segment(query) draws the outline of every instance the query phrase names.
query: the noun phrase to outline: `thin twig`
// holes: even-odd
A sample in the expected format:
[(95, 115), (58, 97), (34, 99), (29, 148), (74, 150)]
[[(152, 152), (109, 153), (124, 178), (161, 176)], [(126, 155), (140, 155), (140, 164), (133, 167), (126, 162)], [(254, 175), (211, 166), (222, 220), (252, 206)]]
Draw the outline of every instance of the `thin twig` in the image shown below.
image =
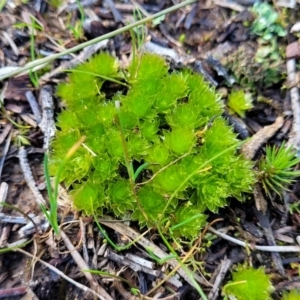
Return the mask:
[(296, 80), (296, 60), (294, 59), (289, 59), (287, 62), (287, 67), (288, 79), (289, 83), (292, 87), (290, 91), (291, 101), (291, 105), (293, 113), (293, 121), (292, 128), (289, 135), (289, 139), (287, 145), (287, 146), (291, 146), (298, 151), (298, 157), (300, 153), (300, 130), (299, 132), (300, 124), (300, 102), (299, 89), (297, 86), (293, 86), (294, 85), (294, 84)]
[(79, 283), (75, 281), (66, 275), (58, 269), (52, 265), (48, 263), (21, 249), (16, 249), (16, 251), (26, 255), (38, 261), (42, 264), (49, 268), (49, 269), (57, 274), (72, 284), (78, 288), (82, 290), (86, 293), (91, 293), (101, 300), (105, 300), (108, 299), (99, 294), (94, 291), (86, 286)]
[(218, 236), (224, 239), (241, 246), (245, 248), (249, 248), (249, 249), (262, 251), (271, 252), (300, 252), (300, 246), (266, 246), (254, 245), (254, 246), (246, 242), (241, 241), (214, 229), (215, 228), (209, 227), (208, 230)]
[(38, 103), (36, 99), (31, 90), (29, 90), (25, 92), (25, 96), (28, 102), (35, 117), (36, 122), (39, 123), (41, 120), (41, 111)]
[(223, 280), (226, 275), (232, 264), (232, 261), (229, 259), (225, 258), (221, 263), (219, 268), (218, 269), (218, 274), (215, 279), (212, 290), (210, 292), (208, 296), (208, 298), (209, 300), (213, 300), (217, 298), (219, 293), (219, 288)]
[(2, 152), (2, 154), (0, 162), (0, 179), (2, 175), (3, 166), (6, 158), (6, 156), (7, 154), (11, 143), (11, 139), (12, 137), (13, 131), (11, 130), (7, 138), (4, 148)]
[(13, 297), (20, 296), (27, 293), (26, 288), (27, 287), (22, 286), (18, 287), (4, 289), (0, 289), (0, 299)]
[(52, 94), (52, 90), (51, 86), (47, 85), (41, 88), (40, 95), (40, 100), (42, 104), (42, 116), (40, 121), (38, 124), (44, 134), (44, 140), (43, 149), (48, 150), (51, 139), (54, 137), (56, 128), (55, 126), (54, 117), (54, 107)]
[(39, 206), (42, 205), (46, 206), (46, 202), (37, 187), (30, 167), (28, 161), (27, 157), (27, 153), (24, 147), (22, 147), (24, 146), (20, 147), (19, 152), (18, 154), (21, 168), (24, 175), (24, 177), (28, 185), (28, 186), (34, 195), (36, 201)]
[(284, 123), (284, 119), (280, 116), (281, 117), (277, 117), (274, 123), (270, 125), (264, 127), (251, 137), (251, 139), (244, 144), (241, 149), (241, 151), (248, 159), (252, 159), (253, 158), (260, 147), (265, 143), (282, 127)]

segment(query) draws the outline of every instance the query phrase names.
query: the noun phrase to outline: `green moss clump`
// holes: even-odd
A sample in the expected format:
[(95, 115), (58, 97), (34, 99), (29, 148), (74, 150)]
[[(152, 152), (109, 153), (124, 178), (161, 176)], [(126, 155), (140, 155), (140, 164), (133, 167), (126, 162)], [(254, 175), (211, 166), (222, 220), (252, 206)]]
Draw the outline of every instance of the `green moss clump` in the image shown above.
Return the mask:
[[(102, 53), (76, 69), (68, 76), (68, 82), (58, 85), (57, 94), (64, 102), (65, 108), (58, 117), (57, 125), (60, 130), (52, 144), (53, 150), (51, 157), (51, 173), (55, 175), (59, 164), (63, 159), (68, 149), (83, 135), (87, 137), (84, 146), (77, 151), (66, 166), (60, 179), (69, 187), (76, 207), (88, 215), (92, 214), (113, 213), (117, 218), (129, 214), (143, 226), (156, 226), (158, 221), (168, 219), (170, 225), (182, 224), (173, 231), (175, 236), (184, 236), (189, 239), (194, 238), (205, 223), (205, 209), (215, 211), (226, 205), (228, 197), (233, 196), (242, 201), (244, 192), (249, 192), (254, 181), (254, 176), (251, 163), (237, 154), (238, 142), (235, 135), (222, 117), (223, 105), (216, 93), (201, 77), (186, 70), (182, 72), (171, 72), (165, 61), (159, 56), (148, 54), (136, 58), (127, 70), (119, 70), (117, 61), (106, 53)], [(108, 89), (109, 81), (113, 81), (114, 95), (108, 99), (105, 94)], [(134, 183), (132, 175), (143, 163), (145, 167)], [(117, 81), (125, 81), (129, 88), (122, 85), (115, 86)], [(121, 105), (118, 110), (115, 105), (116, 100)], [(128, 167), (130, 160), (133, 170)], [(199, 218), (192, 218), (198, 214)]]

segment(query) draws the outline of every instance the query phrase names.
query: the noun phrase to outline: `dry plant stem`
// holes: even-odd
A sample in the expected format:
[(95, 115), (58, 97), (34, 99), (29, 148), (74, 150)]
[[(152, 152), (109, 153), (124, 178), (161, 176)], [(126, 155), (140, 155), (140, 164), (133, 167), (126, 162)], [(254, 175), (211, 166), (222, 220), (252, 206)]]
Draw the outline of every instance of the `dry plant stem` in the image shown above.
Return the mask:
[(52, 90), (51, 86), (47, 85), (46, 85), (41, 88), (40, 95), (40, 102), (42, 106), (42, 115), (41, 120), (38, 124), (40, 128), (44, 134), (44, 141), (43, 148), (47, 150), (48, 150), (51, 139), (54, 137), (56, 129), (55, 125), (54, 116), (54, 112), (53, 114), (54, 107), (52, 94)]
[[(3, 213), (0, 213), (0, 223), (5, 223), (22, 224), (26, 224), (28, 223), (28, 219), (24, 217), (15, 216), (7, 215)], [(36, 216), (34, 215), (29, 216), (32, 218), (33, 218)]]
[(41, 121), (41, 117), (42, 118), (40, 109), (39, 104), (38, 104), (36, 99), (31, 90), (29, 90), (25, 92), (25, 95), (28, 102), (35, 117), (36, 122), (38, 123)]
[(33, 255), (21, 249), (17, 249), (16, 251), (26, 255), (27, 256), (32, 258), (35, 259), (48, 268), (78, 288), (82, 290), (87, 293), (91, 293), (99, 299), (103, 300), (110, 299), (112, 300), (112, 298), (106, 298), (103, 296), (97, 293), (91, 289), (86, 286), (79, 283), (75, 281), (66, 275), (58, 269), (52, 265), (44, 261), (39, 258), (37, 258)]
[[(0, 186), (0, 202), (6, 202), (7, 199), (8, 185), (6, 182), (2, 182)], [(3, 209), (3, 205), (0, 206), (0, 211), (1, 215), (5, 215), (1, 213)]]
[(160, 276), (160, 271), (151, 269), (148, 268), (140, 265), (128, 259), (121, 255), (119, 255), (109, 250), (108, 249), (104, 255), (105, 259), (106, 257), (120, 264), (127, 266), (136, 272), (138, 272), (140, 271), (153, 276), (158, 277)]
[(27, 292), (26, 287), (22, 286), (18, 287), (17, 287), (5, 289), (0, 289), (0, 299), (13, 297), (20, 296), (26, 293)]
[(130, 260), (135, 262), (143, 267), (148, 267), (146, 268), (153, 269), (155, 266), (156, 265), (152, 262), (136, 255), (129, 253), (128, 253), (124, 256)]
[(7, 123), (2, 131), (0, 135), (0, 145), (2, 144), (6, 137), (7, 137), (13, 126), (13, 124), (11, 123)]
[[(264, 232), (267, 242), (270, 246), (276, 246), (275, 238), (274, 237), (269, 221), (268, 217), (263, 213), (260, 211), (256, 211), (255, 214)], [(281, 258), (279, 254), (280, 253), (272, 252), (271, 255), (275, 268), (278, 270), (281, 275), (284, 275), (285, 273)]]
[(0, 233), (1, 231), (0, 238), (0, 248), (2, 248), (6, 246), (7, 244), (8, 239), (10, 235), (11, 229), (11, 224), (1, 224)]
[(6, 141), (2, 154), (2, 156), (0, 162), (0, 179), (2, 175), (2, 173), (4, 162), (6, 158), (6, 156), (8, 152), (11, 142), (11, 138), (12, 138), (13, 131), (11, 130)]
[(29, 165), (27, 157), (27, 153), (24, 147), (20, 147), (19, 152), (18, 154), (21, 168), (24, 175), (24, 177), (28, 185), (28, 186), (34, 195), (36, 201), (39, 206), (42, 205), (46, 206), (46, 202), (37, 187), (33, 177), (32, 172)]
[(113, 15), (115, 22), (118, 23), (123, 22), (123, 18), (122, 16), (116, 8), (113, 1), (111, 0), (104, 0), (104, 1), (111, 11)]
[(253, 193), (253, 197), (254, 195), (256, 209), (259, 211), (262, 211), (264, 214), (267, 210), (267, 202), (263, 195), (260, 185), (256, 183), (254, 186)]
[(188, 0), (183, 2), (161, 11), (151, 16), (138, 21), (111, 32), (103, 35), (92, 40), (85, 42), (74, 47), (61, 52), (57, 53), (45, 58), (39, 59), (29, 63), (22, 67), (16, 69), (14, 68), (9, 72), (1, 72), (0, 81), (4, 79), (8, 78), (26, 71), (27, 72), (35, 67), (48, 63), (64, 55), (76, 52), (86, 47), (101, 41), (108, 39), (131, 29), (138, 26), (142, 25), (155, 19), (161, 16), (181, 8), (189, 4), (196, 2), (196, 0)]
[(274, 123), (268, 126), (266, 126), (253, 135), (250, 140), (245, 143), (241, 148), (241, 152), (245, 155), (245, 157), (249, 159), (253, 159), (256, 153), (264, 143), (265, 143), (283, 126), (284, 122), (284, 121), (283, 117), (277, 117)]
[[(61, 236), (65, 244), (65, 245), (70, 252), (70, 253), (77, 264), (80, 270), (89, 270), (88, 266), (79, 253), (75, 248), (63, 230), (60, 231), (60, 236)], [(113, 300), (110, 296), (105, 290), (105, 289), (100, 286), (94, 278), (92, 274), (88, 272), (83, 272), (83, 273), (90, 284), (93, 290), (97, 291), (99, 293), (103, 296), (102, 298), (106, 300)]]
[(37, 216), (33, 218), (34, 225), (31, 221), (26, 224), (26, 225), (19, 229), (18, 233), (19, 237), (24, 238), (22, 237), (28, 236), (32, 234), (36, 233), (36, 227), (38, 228), (38, 232), (41, 233), (42, 233), (46, 232), (49, 228), (50, 225), (49, 222), (44, 219), (44, 217), (41, 218), (41, 216)]
[[(140, 234), (125, 224), (121, 222), (111, 222), (112, 218), (108, 217), (107, 216), (107, 220), (101, 219), (98, 221), (102, 224), (117, 231), (118, 232), (128, 237), (133, 240), (137, 240), (137, 243), (146, 249), (151, 249), (154, 255), (161, 259), (165, 258), (169, 255), (153, 243), (143, 237), (140, 237)], [(166, 262), (170, 265), (175, 269), (178, 270), (178, 274), (191, 285), (194, 285), (190, 279), (180, 265), (175, 259), (171, 259)], [(194, 274), (195, 280), (205, 286), (211, 286), (198, 275)]]
[[(300, 104), (299, 87), (295, 86), (291, 88), (290, 93), (291, 99), (291, 103), (293, 114), (293, 120), (292, 129), (291, 129), (287, 146), (291, 146), (298, 151), (298, 155), (299, 155), (300, 147), (300, 129), (299, 131), (300, 125)], [(293, 86), (296, 80), (296, 60), (294, 59), (289, 59), (287, 62), (287, 66), (288, 80), (289, 84)]]
[(219, 287), (221, 284), (226, 275), (232, 264), (232, 260), (226, 258), (221, 262), (220, 266), (217, 271), (218, 271), (218, 275), (216, 277), (214, 282), (213, 287), (208, 296), (208, 299), (210, 300), (214, 300), (218, 297), (219, 293)]
[(264, 246), (254, 245), (254, 246), (246, 242), (241, 241), (214, 229), (215, 228), (209, 227), (208, 230), (214, 234), (220, 237), (233, 243), (252, 250), (256, 250), (270, 252), (300, 252), (300, 246)]

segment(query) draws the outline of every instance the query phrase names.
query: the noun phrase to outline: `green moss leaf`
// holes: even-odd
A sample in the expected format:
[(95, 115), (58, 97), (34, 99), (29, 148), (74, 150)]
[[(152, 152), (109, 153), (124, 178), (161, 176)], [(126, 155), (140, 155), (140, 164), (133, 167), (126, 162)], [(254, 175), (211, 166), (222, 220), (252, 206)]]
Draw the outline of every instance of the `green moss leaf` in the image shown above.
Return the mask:
[(174, 106), (177, 101), (178, 100), (183, 98), (186, 97), (188, 92), (187, 85), (185, 78), (182, 74), (178, 73), (173, 73), (169, 76), (166, 76), (161, 80), (156, 99), (155, 106), (159, 113), (160, 112), (164, 112), (173, 106)]
[(143, 138), (140, 134), (131, 133), (128, 137), (127, 142), (128, 140), (128, 150), (129, 154), (131, 157), (135, 157), (136, 160), (140, 161), (143, 156), (147, 155), (150, 146), (147, 140)]
[(195, 237), (199, 235), (200, 231), (206, 223), (206, 218), (207, 218), (205, 214), (199, 214), (199, 210), (197, 208), (190, 206), (184, 206), (186, 207), (181, 207), (176, 211), (175, 216), (176, 229), (172, 231), (174, 236), (177, 237), (185, 237), (189, 239), (193, 239)]
[(184, 103), (182, 104), (177, 106), (173, 109), (171, 113), (166, 116), (166, 119), (169, 125), (173, 128), (178, 128), (182, 127), (184, 128), (195, 129), (199, 127), (204, 124), (205, 124), (205, 120), (201, 117), (199, 111), (199, 107), (198, 107), (191, 103)]
[[(162, 190), (166, 192), (172, 192), (174, 191), (181, 185), (185, 178), (186, 174), (180, 169), (179, 165), (171, 165), (160, 173), (155, 177), (154, 181), (153, 181), (157, 188)], [(185, 184), (180, 190), (181, 191), (185, 190), (186, 186)]]
[(112, 128), (108, 130), (107, 129), (106, 134), (107, 150), (111, 157), (112, 157), (116, 159), (123, 159), (124, 155), (124, 151), (122, 141), (120, 132), (116, 129)]
[(217, 174), (212, 174), (202, 173), (202, 180), (198, 180), (198, 184), (196, 189), (197, 191), (197, 201), (196, 206), (202, 209), (206, 208), (213, 212), (217, 212), (218, 208), (224, 206), (226, 202), (226, 198), (230, 196), (230, 191), (228, 183), (224, 179), (220, 178)]
[(195, 143), (196, 139), (194, 136), (193, 130), (186, 128), (175, 128), (170, 132), (166, 132), (165, 135), (165, 144), (174, 154), (178, 155), (182, 155), (190, 151), (193, 146)]
[(144, 214), (138, 209), (136, 208), (132, 216), (133, 220), (138, 220), (142, 226), (144, 226), (148, 223), (151, 227), (153, 225), (152, 224), (157, 222), (157, 220), (160, 216), (166, 204), (166, 199), (164, 199), (160, 193), (156, 192), (152, 188), (148, 186), (143, 186), (145, 187), (140, 188), (138, 192), (138, 198), (141, 205), (147, 217), (147, 219), (146, 219)]
[(73, 198), (75, 207), (79, 210), (84, 211), (86, 215), (91, 215), (95, 213), (101, 216), (104, 206), (105, 198), (106, 198), (103, 187), (94, 184), (88, 181), (80, 185), (78, 184), (74, 185), (74, 189), (70, 193), (71, 197)]
[(120, 179), (120, 180), (116, 182), (111, 184), (108, 186), (107, 195), (109, 196), (110, 200), (109, 204), (111, 209), (112, 209), (116, 216), (124, 215), (127, 211), (133, 210), (134, 206), (133, 207), (133, 202), (134, 202), (130, 185), (128, 180), (124, 180)]
[(95, 178), (95, 182), (101, 183), (110, 180), (114, 179), (117, 175), (118, 164), (117, 160), (112, 159), (108, 154), (103, 154), (103, 155), (95, 157), (93, 159), (94, 174), (93, 175)]
[[(212, 158), (227, 148), (237, 143), (236, 135), (233, 133), (232, 128), (228, 126), (225, 120), (218, 116), (213, 122), (211, 126), (206, 130), (204, 130), (203, 145), (202, 150), (203, 156), (204, 154), (207, 160)], [(216, 166), (220, 164), (228, 163), (228, 158), (235, 154), (235, 148), (212, 162)]]
[(113, 102), (108, 102), (110, 103), (105, 102), (107, 103), (104, 103), (98, 108), (96, 113), (95, 114), (95, 115), (100, 123), (104, 124), (103, 125), (108, 127), (111, 126), (113, 121), (116, 114), (116, 110), (115, 105)]
[(157, 118), (154, 119), (150, 118), (152, 119), (147, 119), (143, 121), (140, 127), (140, 130), (143, 137), (150, 141), (154, 139), (156, 139), (156, 134), (158, 131), (160, 123), (160, 120)]
[(153, 146), (148, 149), (148, 154), (146, 158), (146, 161), (150, 164), (158, 164), (162, 166), (164, 166), (168, 163), (170, 162), (170, 154), (168, 148), (163, 144), (159, 143), (155, 143)]
[(87, 63), (80, 66), (79, 68), (81, 71), (85, 71), (101, 75), (110, 78), (114, 78), (119, 77), (118, 62), (116, 59), (109, 54), (105, 52), (103, 52), (91, 58)]
[(151, 81), (151, 80), (155, 82), (159, 81), (160, 78), (167, 74), (168, 68), (163, 58), (154, 54), (147, 53), (138, 59), (134, 60), (129, 68), (130, 79), (129, 80), (130, 82)]
[(200, 115), (204, 117), (208, 122), (212, 118), (222, 114), (223, 104), (220, 99), (220, 98), (210, 86), (206, 83), (202, 77), (195, 75), (189, 74), (187, 78), (188, 87), (190, 92), (189, 95), (189, 102), (199, 107)]
[(223, 289), (223, 294), (230, 296), (234, 296), (238, 300), (267, 300), (271, 299), (270, 294), (273, 290), (273, 287), (270, 281), (270, 276), (266, 275), (263, 268), (255, 269), (250, 267), (246, 268), (241, 265), (239, 265), (236, 271), (232, 273), (233, 281), (226, 285)]
[(229, 96), (229, 98), (228, 105), (231, 110), (231, 111), (236, 113), (241, 117), (245, 117), (245, 112), (253, 107), (252, 103), (252, 99), (250, 94), (245, 94), (243, 90), (238, 90), (240, 91), (233, 90)]
[(151, 107), (155, 100), (155, 96), (154, 96), (150, 94), (146, 94), (143, 88), (139, 88), (141, 89), (135, 89), (129, 92), (126, 98), (124, 98), (124, 103), (129, 110), (133, 113), (139, 118), (142, 118), (146, 116), (149, 112)]

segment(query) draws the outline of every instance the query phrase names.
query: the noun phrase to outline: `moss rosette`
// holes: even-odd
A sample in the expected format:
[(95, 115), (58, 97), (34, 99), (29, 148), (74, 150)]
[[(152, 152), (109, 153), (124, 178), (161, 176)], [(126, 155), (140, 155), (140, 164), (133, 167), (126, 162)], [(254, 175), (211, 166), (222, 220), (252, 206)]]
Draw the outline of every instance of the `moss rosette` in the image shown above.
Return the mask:
[[(233, 196), (243, 201), (243, 193), (250, 192), (254, 179), (252, 164), (237, 153), (238, 141), (232, 129), (222, 117), (223, 105), (220, 98), (202, 77), (187, 70), (180, 72), (171, 71), (163, 58), (153, 54), (146, 54), (136, 57), (127, 70), (120, 70), (117, 60), (106, 53), (101, 53), (70, 73), (67, 82), (58, 85), (57, 94), (63, 101), (65, 107), (58, 117), (57, 126), (60, 130), (52, 144), (51, 171), (54, 176), (59, 163), (63, 160), (68, 149), (83, 135), (87, 137), (84, 146), (76, 152), (67, 165), (60, 179), (69, 187), (76, 207), (88, 215), (110, 213), (120, 218), (129, 214), (143, 226), (155, 226), (159, 220), (167, 219), (172, 226), (182, 222), (174, 234), (193, 239), (205, 223), (205, 213), (207, 209), (214, 212), (227, 204), (227, 198)], [(149, 165), (139, 174), (133, 189), (130, 185), (125, 159), (126, 151), (135, 170), (145, 162)], [(188, 222), (196, 214), (202, 215), (196, 221)], [(120, 106), (119, 115), (114, 102), (119, 100)], [(128, 84), (127, 88), (116, 83), (118, 81)], [(125, 145), (120, 132), (120, 125), (122, 129)], [(110, 86), (115, 92), (111, 96)]]

